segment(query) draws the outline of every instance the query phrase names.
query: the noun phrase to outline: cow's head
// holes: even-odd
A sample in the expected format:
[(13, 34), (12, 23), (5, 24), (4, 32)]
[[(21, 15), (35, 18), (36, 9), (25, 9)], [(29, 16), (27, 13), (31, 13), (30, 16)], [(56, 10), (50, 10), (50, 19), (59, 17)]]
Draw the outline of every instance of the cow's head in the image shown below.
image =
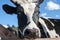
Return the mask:
[(18, 20), (18, 25), (19, 23), (21, 29), (21, 27), (25, 27), (23, 29), (23, 35), (25, 35), (26, 31), (29, 30), (28, 32), (29, 36), (31, 34), (35, 34), (37, 37), (37, 34), (40, 38), (40, 30), (37, 26), (38, 18), (39, 7), (39, 3), (40, 4), (44, 1), (42, 0), (11, 0), (11, 2), (13, 2), (16, 6), (17, 7), (13, 7), (6, 5), (4, 5), (3, 8), (8, 14), (12, 14), (13, 13), (17, 14)]

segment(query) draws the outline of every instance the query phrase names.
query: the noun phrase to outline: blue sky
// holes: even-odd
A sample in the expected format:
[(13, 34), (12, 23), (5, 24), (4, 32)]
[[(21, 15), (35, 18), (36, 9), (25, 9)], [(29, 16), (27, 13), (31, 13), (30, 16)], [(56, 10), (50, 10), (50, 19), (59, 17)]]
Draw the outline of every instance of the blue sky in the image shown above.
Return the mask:
[[(44, 0), (44, 1), (40, 6), (40, 15), (38, 16), (50, 18), (60, 19), (60, 0)], [(0, 24), (4, 24), (5, 25), (10, 24), (8, 25), (13, 25), (17, 26), (18, 24), (17, 17), (18, 16), (14, 14), (12, 15), (6, 14), (6, 12), (4, 12), (4, 10), (2, 8), (3, 5), (6, 4), (16, 7), (15, 6), (12, 2), (9, 1), (11, 0), (0, 0)]]

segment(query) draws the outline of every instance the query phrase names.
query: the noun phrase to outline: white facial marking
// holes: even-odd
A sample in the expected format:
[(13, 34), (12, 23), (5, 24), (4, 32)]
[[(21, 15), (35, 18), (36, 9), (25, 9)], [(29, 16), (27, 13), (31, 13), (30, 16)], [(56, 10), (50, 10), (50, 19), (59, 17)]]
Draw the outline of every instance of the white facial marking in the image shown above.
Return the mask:
[(37, 2), (39, 1), (37, 0), (11, 0), (15, 3), (20, 4), (31, 3), (38, 1)]
[(35, 8), (38, 3), (35, 3), (37, 1), (38, 2), (38, 0), (11, 0), (14, 2), (21, 5), (23, 7), (25, 15), (27, 15), (28, 20), (33, 21), (32, 18)]
[(40, 31), (36, 24), (34, 23), (33, 18), (32, 20), (33, 15), (36, 5), (36, 3), (32, 3), (32, 0), (27, 0), (29, 1), (25, 1), (25, 3), (19, 4), (23, 7), (24, 11), (24, 12), (28, 19), (29, 22), (30, 20), (30, 24), (24, 29), (23, 34), (24, 35), (25, 30), (28, 29), (33, 29), (34, 28), (39, 30), (39, 34), (40, 32)]
[(26, 26), (26, 27), (23, 31), (23, 36), (26, 29), (31, 29), (35, 28), (35, 29), (39, 30), (39, 38), (41, 35), (40, 34), (40, 30), (34, 22), (32, 18), (33, 16), (33, 14), (35, 10), (35, 8), (38, 3), (33, 3), (39, 0), (12, 0), (12, 1), (17, 3), (18, 4), (19, 4), (23, 7), (25, 15), (27, 16), (28, 20), (29, 22), (30, 20), (30, 24)]
[[(22, 5), (24, 9), (25, 15), (27, 15), (28, 19), (29, 22), (30, 20), (30, 24), (24, 29), (23, 34), (24, 35), (25, 30), (28, 29), (33, 29), (34, 28), (39, 30), (39, 35), (40, 33), (40, 30), (34, 22), (32, 18), (33, 16), (33, 15), (36, 5), (35, 3), (28, 3), (30, 4), (26, 4)], [(40, 37), (41, 35), (38, 36)], [(24, 7), (24, 5), (25, 5), (25, 6)]]

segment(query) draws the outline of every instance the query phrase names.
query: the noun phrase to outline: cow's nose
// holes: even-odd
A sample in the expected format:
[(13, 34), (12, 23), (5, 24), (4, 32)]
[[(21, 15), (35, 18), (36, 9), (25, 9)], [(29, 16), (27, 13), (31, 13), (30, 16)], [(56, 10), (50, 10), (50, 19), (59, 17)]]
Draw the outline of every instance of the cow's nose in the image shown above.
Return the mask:
[(38, 38), (39, 36), (38, 30), (36, 29), (27, 29), (25, 32), (25, 37), (30, 38)]

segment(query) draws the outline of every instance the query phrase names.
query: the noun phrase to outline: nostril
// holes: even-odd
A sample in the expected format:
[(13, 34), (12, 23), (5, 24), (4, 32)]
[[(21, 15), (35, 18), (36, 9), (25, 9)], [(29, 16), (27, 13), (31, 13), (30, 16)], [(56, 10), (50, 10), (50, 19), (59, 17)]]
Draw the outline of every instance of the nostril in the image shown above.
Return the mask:
[(30, 34), (30, 30), (28, 28), (25, 32), (25, 36)]
[(57, 38), (58, 38), (58, 36), (54, 36)]

